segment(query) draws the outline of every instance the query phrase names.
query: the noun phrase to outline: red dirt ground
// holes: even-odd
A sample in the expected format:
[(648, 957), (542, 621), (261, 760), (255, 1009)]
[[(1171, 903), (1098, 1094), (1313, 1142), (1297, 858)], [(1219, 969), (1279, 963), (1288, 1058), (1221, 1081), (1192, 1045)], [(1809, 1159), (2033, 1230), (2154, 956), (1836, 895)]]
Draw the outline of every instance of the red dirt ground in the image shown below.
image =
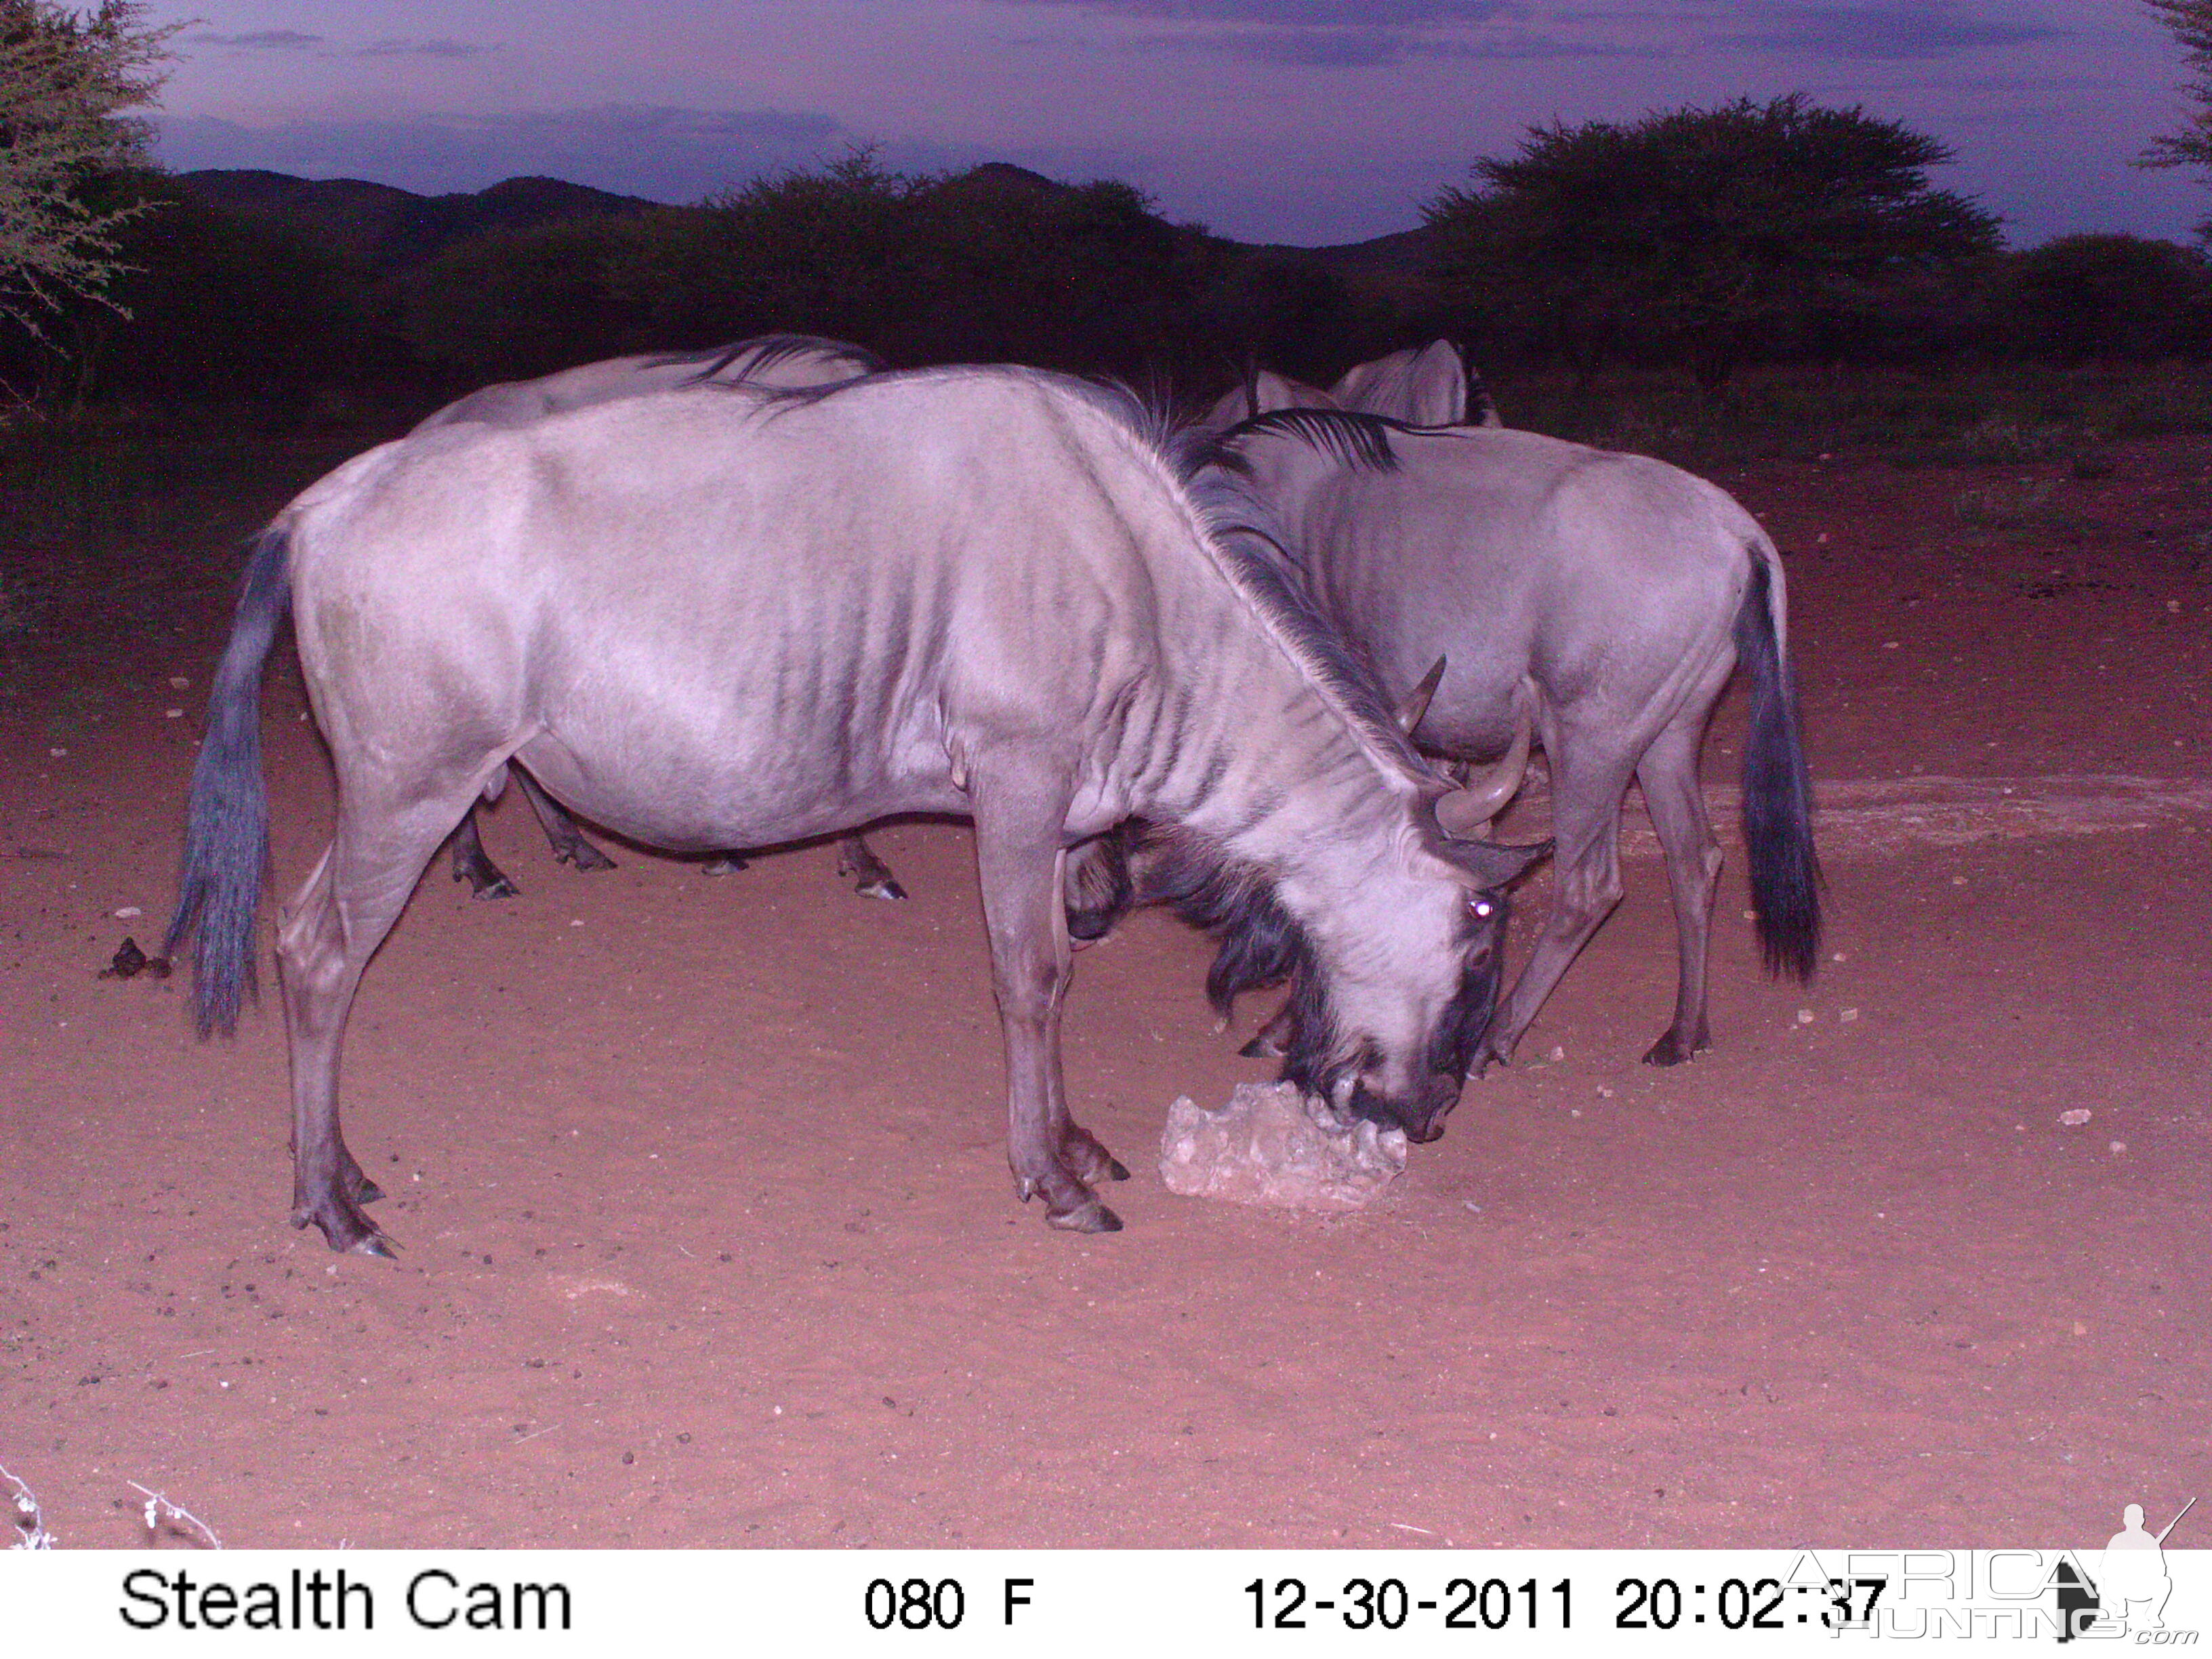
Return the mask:
[[(42, 632), (12, 645), (0, 707), (0, 1461), (35, 1490), (65, 1547), (141, 1543), (139, 1481), (244, 1545), (1280, 1546), (1978, 1546), (2102, 1539), (2126, 1501), (2165, 1516), (2212, 1484), (2205, 1239), (2212, 1145), (2207, 685), (2212, 684), (2212, 445), (2181, 440), (2123, 447), (2101, 479), (2051, 466), (1908, 472), (1867, 459), (1723, 476), (1790, 550), (1793, 635), (1820, 781), (1832, 958), (1804, 989), (1759, 975), (1735, 857), (1716, 944), (1715, 1053), (1664, 1073), (1635, 1061), (1667, 1017), (1673, 969), (1662, 871), (1634, 835), (1627, 899), (1547, 1009), (1516, 1068), (1471, 1085), (1445, 1136), (1374, 1209), (1327, 1221), (1173, 1198), (1152, 1166), (1166, 1104), (1180, 1092), (1212, 1103), (1261, 1067), (1208, 1027), (1202, 941), (1156, 915), (1080, 958), (1066, 1055), (1078, 1112), (1138, 1173), (1112, 1196), (1127, 1232), (1066, 1237), (1014, 1202), (1004, 1161), (1000, 1062), (965, 830), (913, 824), (878, 842), (915, 896), (896, 907), (847, 891), (825, 848), (767, 857), (729, 880), (617, 846), (618, 872), (586, 878), (552, 866), (520, 805), (493, 815), (487, 838), (525, 896), (477, 905), (435, 866), (356, 1004), (345, 1076), (351, 1144), (385, 1187), (398, 1264), (335, 1255), (290, 1227), (281, 1026), (267, 1009), (230, 1045), (198, 1046), (185, 1029), (181, 981), (94, 977), (126, 933), (150, 944), (167, 907), (204, 681), (224, 622), (228, 538), (301, 480), (278, 478), (172, 550), (200, 576), (161, 575), (63, 595)], [(299, 881), (327, 831), (327, 776), (291, 678), (269, 695), (279, 890)], [(1733, 705), (1707, 754), (1717, 786), (1733, 772)]]

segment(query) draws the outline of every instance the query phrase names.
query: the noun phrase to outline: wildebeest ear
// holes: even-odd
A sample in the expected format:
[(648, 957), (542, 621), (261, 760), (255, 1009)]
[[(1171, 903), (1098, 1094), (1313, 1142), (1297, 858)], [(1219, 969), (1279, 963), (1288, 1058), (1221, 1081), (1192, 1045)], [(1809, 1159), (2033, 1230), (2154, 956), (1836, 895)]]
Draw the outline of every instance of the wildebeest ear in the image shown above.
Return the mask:
[(1440, 656), (1431, 670), (1399, 702), (1394, 711), (1395, 722), (1401, 732), (1408, 736), (1417, 728), (1425, 714), (1445, 672), (1447, 658)]
[(1405, 398), (1413, 422), (1422, 425), (1452, 425), (1464, 422), (1468, 416), (1467, 372), (1461, 352), (1450, 341), (1439, 339), (1416, 352), (1408, 368)]
[(1437, 848), (1440, 855), (1474, 879), (1480, 888), (1486, 891), (1506, 888), (1527, 874), (1534, 866), (1552, 854), (1555, 843), (1549, 838), (1539, 842), (1513, 846), (1480, 841), (1445, 840)]

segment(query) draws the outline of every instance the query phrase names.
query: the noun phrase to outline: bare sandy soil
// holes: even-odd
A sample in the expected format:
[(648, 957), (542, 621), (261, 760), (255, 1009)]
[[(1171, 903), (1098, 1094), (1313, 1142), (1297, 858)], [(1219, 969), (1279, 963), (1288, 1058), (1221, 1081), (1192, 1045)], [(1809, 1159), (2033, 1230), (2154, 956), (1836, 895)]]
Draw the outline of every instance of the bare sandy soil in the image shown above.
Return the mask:
[[(878, 842), (915, 896), (899, 906), (852, 895), (823, 847), (767, 857), (732, 879), (617, 846), (617, 872), (586, 878), (553, 866), (519, 803), (492, 815), (487, 840), (525, 895), (480, 905), (434, 866), (358, 1001), (345, 1067), (350, 1141), (382, 1185), (398, 1263), (336, 1256), (289, 1226), (283, 1052), (272, 1009), (224, 1046), (190, 1039), (179, 980), (95, 978), (126, 933), (149, 945), (171, 901), (185, 788), (238, 534), (301, 480), (277, 477), (94, 560), (4, 659), (0, 756), (0, 1461), (36, 1491), (64, 1546), (140, 1543), (138, 1481), (191, 1508), (233, 1545), (1975, 1546), (2101, 1540), (2130, 1500), (2162, 1516), (2212, 1484), (2207, 1227), (2212, 1164), (2212, 765), (2206, 715), (2212, 667), (2212, 445), (2184, 440), (2122, 447), (2101, 479), (2049, 467), (1906, 471), (1851, 459), (1723, 477), (1790, 550), (1792, 628), (1822, 799), (1832, 958), (1810, 988), (1760, 976), (1734, 858), (1716, 945), (1714, 1053), (1668, 1073), (1635, 1061), (1667, 1018), (1674, 968), (1663, 875), (1633, 805), (1628, 898), (1550, 1004), (1515, 1068), (1480, 1080), (1391, 1194), (1360, 1215), (1325, 1220), (1173, 1198), (1152, 1167), (1167, 1103), (1266, 1074), (1234, 1051), (1267, 1006), (1215, 1036), (1201, 999), (1204, 942), (1153, 915), (1080, 959), (1067, 1051), (1077, 1111), (1138, 1173), (1112, 1196), (1129, 1230), (1106, 1238), (1052, 1234), (1009, 1191), (999, 1053), (966, 830), (902, 825)], [(327, 773), (291, 678), (268, 697), (279, 890), (299, 882), (328, 830)], [(1717, 795), (1734, 772), (1732, 705), (1707, 750)]]

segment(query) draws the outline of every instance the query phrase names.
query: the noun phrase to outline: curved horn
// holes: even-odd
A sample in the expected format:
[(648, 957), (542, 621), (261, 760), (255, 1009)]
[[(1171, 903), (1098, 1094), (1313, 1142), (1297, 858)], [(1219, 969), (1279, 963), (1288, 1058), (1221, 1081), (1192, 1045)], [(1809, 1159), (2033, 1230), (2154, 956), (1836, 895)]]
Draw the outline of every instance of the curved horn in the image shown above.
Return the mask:
[(1394, 717), (1401, 732), (1409, 737), (1419, 726), (1425, 714), (1445, 671), (1447, 659), (1441, 655), (1427, 674), (1399, 702), (1394, 711)]
[(1517, 719), (1516, 735), (1506, 755), (1480, 775), (1472, 775), (1466, 785), (1439, 798), (1436, 808), (1438, 824), (1447, 835), (1461, 840), (1474, 837), (1510, 802), (1522, 787), (1532, 741), (1534, 689), (1525, 678), (1516, 689), (1514, 702)]

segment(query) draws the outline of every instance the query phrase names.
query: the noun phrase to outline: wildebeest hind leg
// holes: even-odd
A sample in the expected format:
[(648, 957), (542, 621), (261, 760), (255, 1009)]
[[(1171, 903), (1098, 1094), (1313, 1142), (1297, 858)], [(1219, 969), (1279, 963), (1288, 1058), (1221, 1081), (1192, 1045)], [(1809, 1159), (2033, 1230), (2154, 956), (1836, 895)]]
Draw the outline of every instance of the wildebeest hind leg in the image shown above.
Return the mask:
[(594, 872), (616, 868), (616, 863), (585, 838), (574, 820), (538, 786), (527, 772), (519, 766), (514, 771), (544, 832), (556, 861), (571, 864), (580, 872)]
[(1063, 905), (1065, 854), (1060, 846), (1068, 785), (1048, 763), (1002, 756), (990, 764), (975, 762), (971, 781), (979, 872), (1007, 1062), (1009, 1096), (1009, 1161), (1020, 1197), (1044, 1196), (1053, 1227), (1090, 1232), (1118, 1231), (1122, 1224), (1070, 1165), (1070, 1150), (1112, 1160), (1068, 1115), (1060, 1060), (1061, 1012), (1073, 969)]
[(277, 955), (291, 1063), (295, 1171), (293, 1224), (319, 1226), (332, 1249), (389, 1255), (387, 1242), (361, 1206), (379, 1195), (343, 1141), (337, 1096), (338, 1059), (348, 1012), (364, 966), (392, 927), (428, 860), (469, 797), (460, 791), (434, 806), (416, 805), (369, 824), (343, 805), (337, 836), (288, 910), (278, 933)]
[(1692, 718), (1668, 727), (1652, 744), (1638, 767), (1644, 798), (1667, 861), (1677, 928), (1679, 965), (1678, 994), (1673, 1022), (1643, 1057), (1647, 1063), (1661, 1066), (1680, 1063), (1711, 1046), (1707, 1012), (1707, 971), (1713, 897), (1723, 857), (1708, 817), (1698, 776), (1698, 761), (1704, 726), (1703, 708)]
[(491, 861), (483, 846), (476, 820), (476, 809), (472, 806), (452, 836), (453, 879), (471, 883), (472, 897), (483, 902), (519, 896), (520, 890)]
[(839, 842), (838, 875), (854, 879), (859, 894), (890, 900), (904, 900), (908, 896), (890, 869), (876, 855), (859, 833), (846, 836)]
[(1553, 752), (1553, 789), (1555, 844), (1553, 894), (1529, 961), (1492, 1023), (1474, 1064), (1478, 1073), (1492, 1061), (1509, 1062), (1516, 1046), (1558, 981), (1621, 897), (1618, 848), (1620, 805), (1631, 769), (1628, 763), (1612, 754), (1595, 763)]

